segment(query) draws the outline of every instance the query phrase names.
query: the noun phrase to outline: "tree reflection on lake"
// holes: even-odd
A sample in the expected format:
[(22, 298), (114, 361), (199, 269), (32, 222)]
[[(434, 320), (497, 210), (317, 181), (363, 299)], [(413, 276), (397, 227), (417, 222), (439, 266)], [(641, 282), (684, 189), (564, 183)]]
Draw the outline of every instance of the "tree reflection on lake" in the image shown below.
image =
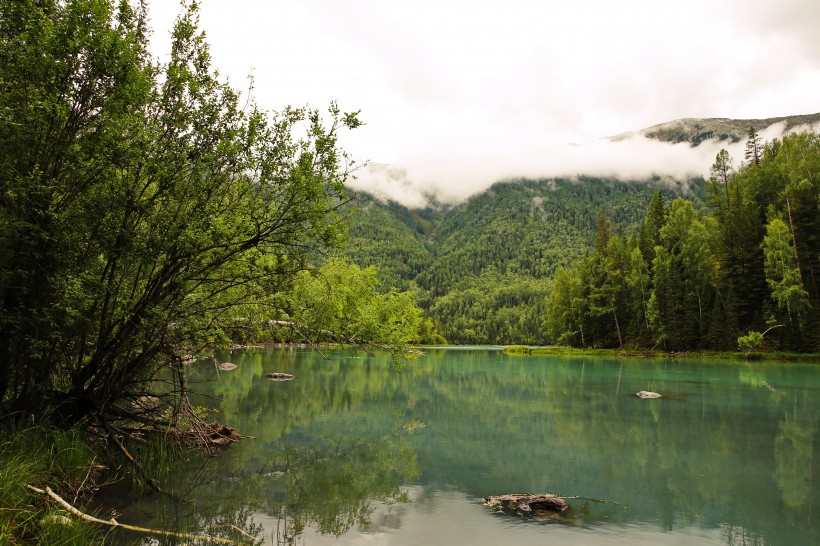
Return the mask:
[[(662, 543), (815, 545), (820, 493), (813, 456), (820, 402), (820, 368), (810, 365), (635, 359), (510, 357), (492, 350), (433, 350), (398, 374), (387, 357), (331, 351), (328, 361), (308, 350), (264, 349), (217, 355), (238, 365), (236, 371), (220, 372), (211, 364), (192, 367), (190, 376), (204, 396), (195, 403), (218, 407), (217, 419), (255, 437), (235, 444), (209, 464), (187, 504), (175, 505), (151, 495), (125, 510), (121, 520), (163, 526), (155, 514), (179, 512), (180, 517), (164, 516), (170, 527), (243, 538), (245, 532), (266, 543), (354, 544), (375, 540), (384, 544), (433, 543), (497, 543), (538, 544), (553, 540), (569, 544)], [(576, 495), (608, 502), (573, 500), (568, 517), (551, 521), (494, 515), (480, 504), (480, 497), (524, 492)], [(296, 380), (271, 383), (264, 375), (273, 371), (292, 373)], [(643, 389), (661, 393), (665, 398), (643, 401), (632, 394)], [(177, 490), (197, 471), (189, 464)]]

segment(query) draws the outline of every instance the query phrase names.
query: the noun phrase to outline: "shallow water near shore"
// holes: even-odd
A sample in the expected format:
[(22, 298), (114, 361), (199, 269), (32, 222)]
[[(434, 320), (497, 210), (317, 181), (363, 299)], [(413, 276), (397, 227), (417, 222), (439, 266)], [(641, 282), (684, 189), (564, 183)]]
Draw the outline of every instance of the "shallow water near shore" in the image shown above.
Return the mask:
[[(238, 539), (256, 538), (266, 544), (628, 544), (820, 544), (820, 486), (814, 454), (820, 406), (820, 366), (766, 362), (743, 363), (586, 357), (513, 357), (491, 347), (452, 349), (432, 349), (397, 373), (388, 355), (334, 350), (323, 354), (307, 349), (267, 348), (218, 353), (217, 361), (237, 364), (235, 371), (219, 371), (212, 360), (193, 364), (189, 372), (195, 404), (216, 408), (214, 418), (254, 437), (237, 443), (211, 460), (194, 456), (164, 477), (166, 489), (183, 492), (188, 502), (176, 503), (159, 495), (120, 500), (118, 522)], [(561, 516), (496, 514), (481, 505), (481, 497), (519, 492), (554, 493), (570, 497), (570, 509)], [(274, 382), (264, 376), (272, 371), (294, 374), (294, 381)], [(109, 538), (122, 543), (140, 543), (139, 535), (121, 534)], [(644, 389), (663, 394), (661, 399), (640, 399), (633, 394)]]

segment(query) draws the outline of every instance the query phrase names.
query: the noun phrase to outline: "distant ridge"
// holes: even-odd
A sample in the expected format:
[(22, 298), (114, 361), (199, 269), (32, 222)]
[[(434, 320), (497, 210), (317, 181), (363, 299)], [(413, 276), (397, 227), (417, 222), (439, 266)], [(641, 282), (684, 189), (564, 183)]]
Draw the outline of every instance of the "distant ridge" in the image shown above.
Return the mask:
[(677, 143), (688, 142), (693, 146), (697, 146), (704, 141), (712, 139), (731, 144), (747, 139), (750, 127), (754, 127), (757, 132), (762, 132), (774, 125), (783, 123), (784, 127), (783, 132), (788, 133), (800, 127), (808, 127), (820, 123), (820, 113), (804, 115), (799, 115), (759, 119), (699, 118), (684, 118), (656, 125), (634, 132), (624, 133), (609, 138), (613, 141), (620, 141), (638, 135), (664, 142)]

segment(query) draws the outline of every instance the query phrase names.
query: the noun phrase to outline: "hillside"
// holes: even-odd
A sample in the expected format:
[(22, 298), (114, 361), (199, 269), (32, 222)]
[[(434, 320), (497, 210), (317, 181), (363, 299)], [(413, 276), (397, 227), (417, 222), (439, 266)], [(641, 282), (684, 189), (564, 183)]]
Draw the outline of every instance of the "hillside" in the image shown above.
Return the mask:
[[(357, 194), (346, 255), (360, 266), (376, 265), (384, 288), (416, 289), (421, 306), (437, 323), (450, 343), (545, 343), (545, 301), (550, 289), (550, 279), (556, 270), (591, 252), (598, 213), (603, 211), (618, 233), (634, 234), (655, 191), (660, 191), (668, 201), (680, 195), (702, 204), (705, 194), (704, 179), (683, 180), (655, 179), (647, 181), (627, 181), (580, 176), (574, 179), (520, 180), (501, 182), (455, 206), (432, 204), (423, 209), (410, 209), (394, 202), (385, 203), (365, 193)], [(746, 140), (750, 126), (761, 132), (776, 123), (783, 124), (785, 131), (820, 123), (820, 114), (776, 118), (735, 120), (722, 118), (677, 120), (638, 131), (646, 137), (667, 142), (688, 142), (695, 146), (710, 138), (728, 142)], [(612, 138), (625, 138), (635, 132)]]
[(557, 267), (566, 265), (585, 253), (593, 241), (597, 214), (602, 210), (623, 233), (632, 233), (640, 220), (652, 195), (658, 189), (668, 197), (685, 193), (697, 199), (702, 192), (703, 180), (671, 184), (667, 181), (629, 182), (581, 177), (576, 180), (522, 180), (500, 183), (456, 206), (412, 210), (396, 203), (384, 203), (366, 194), (358, 194), (346, 254), (360, 266), (376, 265), (383, 286), (401, 289), (417, 288), (422, 307), (438, 322), (444, 336), (452, 343), (546, 343), (543, 324), (543, 303), (548, 292), (548, 280)]

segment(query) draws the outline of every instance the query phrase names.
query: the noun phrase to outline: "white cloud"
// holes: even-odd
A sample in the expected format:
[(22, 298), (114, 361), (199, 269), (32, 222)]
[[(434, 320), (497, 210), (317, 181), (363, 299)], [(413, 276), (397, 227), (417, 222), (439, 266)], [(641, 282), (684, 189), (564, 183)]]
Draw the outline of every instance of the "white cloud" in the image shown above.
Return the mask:
[[(436, 190), (457, 197), (475, 192), (503, 177), (556, 175), (582, 168), (588, 174), (707, 173), (715, 154), (706, 146), (692, 149), (641, 142), (605, 146), (595, 139), (684, 117), (761, 118), (820, 111), (816, 90), (820, 87), (820, 35), (815, 31), (820, 11), (817, 0), (791, 0), (762, 6), (743, 0), (578, 0), (560, 3), (527, 0), (393, 0), (384, 3), (361, 0), (203, 0), (202, 24), (212, 45), (213, 62), (240, 90), (251, 67), (255, 75), (257, 103), (274, 110), (287, 104), (323, 106), (336, 99), (344, 109), (360, 110), (367, 125), (344, 138), (343, 144), (357, 159), (386, 164), (406, 173), (403, 183), (363, 174), (358, 184), (381, 179), (382, 193), (409, 196)], [(159, 50), (178, 6), (173, 2), (155, 2), (151, 12)], [(571, 142), (588, 143), (580, 148), (567, 146)]]

